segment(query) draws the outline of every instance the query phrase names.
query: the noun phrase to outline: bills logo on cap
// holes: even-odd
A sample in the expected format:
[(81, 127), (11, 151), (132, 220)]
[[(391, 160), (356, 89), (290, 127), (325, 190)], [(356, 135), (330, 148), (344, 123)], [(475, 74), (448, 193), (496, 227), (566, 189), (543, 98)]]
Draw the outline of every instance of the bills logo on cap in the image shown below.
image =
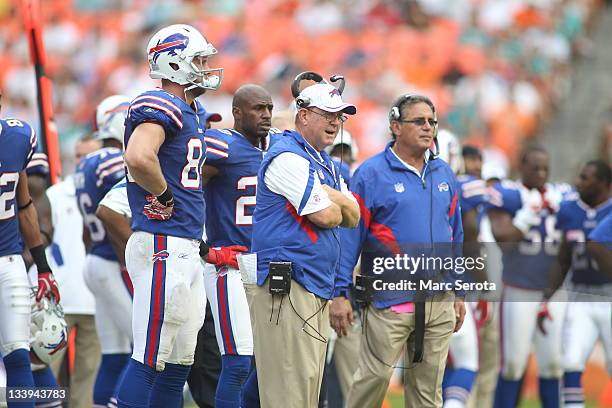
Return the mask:
[(332, 98), (335, 95), (339, 97), (341, 97), (341, 95), (338, 89), (336, 88), (335, 88), (329, 92), (329, 94)]
[(443, 182), (438, 185), (438, 187), (439, 191), (441, 192), (445, 191), (443, 192), (449, 191), (449, 185), (445, 182)]
[(397, 193), (401, 193), (405, 191), (405, 188), (402, 182), (399, 182), (394, 185), (395, 190)]

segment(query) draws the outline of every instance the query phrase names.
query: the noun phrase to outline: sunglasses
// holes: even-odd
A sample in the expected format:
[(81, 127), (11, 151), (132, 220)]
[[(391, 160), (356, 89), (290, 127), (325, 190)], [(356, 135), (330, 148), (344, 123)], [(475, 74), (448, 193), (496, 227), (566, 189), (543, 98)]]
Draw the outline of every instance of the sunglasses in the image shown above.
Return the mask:
[(332, 123), (336, 120), (338, 120), (342, 123), (344, 123), (348, 118), (346, 115), (342, 114), (325, 115), (317, 112), (313, 110), (308, 109), (308, 111), (322, 117), (330, 123)]
[(403, 123), (410, 123), (420, 127), (424, 126), (426, 122), (432, 127), (433, 127), (437, 126), (438, 122), (437, 120), (433, 119), (428, 119), (424, 118), (420, 117), (422, 118), (418, 118), (410, 120), (398, 120), (398, 122)]

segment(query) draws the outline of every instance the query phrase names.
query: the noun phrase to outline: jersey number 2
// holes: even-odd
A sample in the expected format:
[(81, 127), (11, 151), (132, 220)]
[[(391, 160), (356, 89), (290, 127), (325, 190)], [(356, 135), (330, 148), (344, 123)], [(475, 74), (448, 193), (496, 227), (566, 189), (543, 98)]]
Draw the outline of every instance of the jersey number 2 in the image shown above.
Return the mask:
[(0, 188), (5, 187), (12, 183), (12, 190), (5, 191), (0, 194), (0, 220), (11, 219), (15, 214), (15, 204), (13, 201), (16, 195), (16, 191), (17, 183), (19, 179), (19, 173), (2, 173), (0, 176)]
[[(246, 206), (255, 206), (256, 202), (256, 195), (245, 195), (237, 199), (236, 204), (236, 213), (235, 215), (236, 225), (252, 225), (252, 215), (246, 215)], [(239, 179), (237, 183), (237, 190), (246, 190), (247, 188), (252, 186), (256, 188), (257, 184), (257, 176), (246, 176)]]

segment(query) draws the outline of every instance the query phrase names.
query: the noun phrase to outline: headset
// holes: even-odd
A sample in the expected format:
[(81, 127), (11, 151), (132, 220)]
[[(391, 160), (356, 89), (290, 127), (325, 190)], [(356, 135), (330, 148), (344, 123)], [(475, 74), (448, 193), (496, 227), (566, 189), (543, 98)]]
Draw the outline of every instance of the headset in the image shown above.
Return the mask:
[[(401, 96), (395, 101), (390, 110), (388, 115), (390, 121), (399, 121), (401, 118), (401, 110), (405, 103), (409, 102), (409, 101), (426, 103), (432, 110), (435, 119), (437, 120), (437, 113), (434, 105), (432, 101), (426, 96), (417, 94), (408, 93)], [(433, 133), (435, 151), (432, 151), (434, 157), (438, 157), (440, 152), (439, 144), (437, 139), (438, 129), (439, 124), (435, 124)]]
[[(305, 80), (310, 80), (320, 84), (330, 84), (319, 74), (312, 71), (306, 71), (297, 75), (293, 81), (291, 87), (292, 95), (298, 108), (306, 108), (311, 104), (310, 98), (304, 97), (300, 97), (300, 83)], [(338, 91), (342, 96), (346, 83), (345, 76), (339, 75), (334, 75), (329, 78), (332, 83), (339, 81)]]

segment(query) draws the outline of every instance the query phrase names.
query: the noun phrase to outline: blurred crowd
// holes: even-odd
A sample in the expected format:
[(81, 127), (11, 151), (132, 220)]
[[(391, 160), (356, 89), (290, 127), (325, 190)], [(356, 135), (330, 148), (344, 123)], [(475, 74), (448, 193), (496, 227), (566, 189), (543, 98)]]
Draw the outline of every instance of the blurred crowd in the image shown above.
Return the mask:
[[(522, 141), (534, 137), (568, 92), (573, 61), (589, 55), (593, 47), (589, 35), (594, 16), (605, 3), (601, 0), (191, 0), (56, 0), (41, 2), (45, 26), (44, 37), (47, 54), (47, 72), (53, 81), (56, 120), (64, 146), (89, 129), (95, 106), (107, 95), (119, 93), (132, 97), (156, 84), (148, 76), (145, 47), (148, 39), (159, 26), (175, 22), (189, 23), (199, 28), (220, 52), (210, 62), (211, 67), (225, 68), (222, 90), (204, 95), (203, 100), (207, 110), (223, 114), (223, 125), (231, 126), (231, 95), (239, 85), (249, 82), (260, 83), (272, 93), (276, 111), (291, 109), (290, 81), (299, 71), (314, 70), (327, 76), (338, 73), (348, 78), (345, 99), (357, 104), (359, 114), (345, 124), (359, 144), (360, 160), (380, 150), (389, 138), (387, 114), (392, 101), (403, 92), (414, 91), (429, 95), (438, 107), (441, 124), (463, 139), (497, 154), (501, 164), (513, 160)], [(17, 0), (0, 0), (0, 86), (3, 90), (3, 117), (16, 116), (37, 125), (35, 81)]]

